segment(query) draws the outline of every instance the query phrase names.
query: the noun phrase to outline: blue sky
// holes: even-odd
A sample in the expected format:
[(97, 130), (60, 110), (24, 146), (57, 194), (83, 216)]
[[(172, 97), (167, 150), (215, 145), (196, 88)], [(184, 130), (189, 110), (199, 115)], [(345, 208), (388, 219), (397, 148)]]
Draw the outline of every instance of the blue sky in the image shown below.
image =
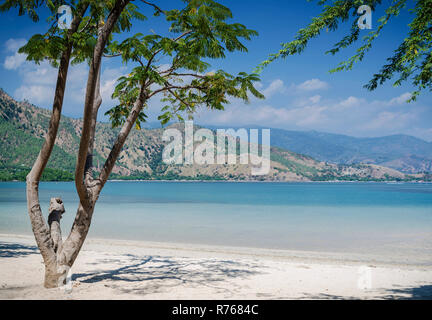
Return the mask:
[[(413, 89), (408, 83), (394, 89), (391, 82), (373, 92), (369, 92), (362, 87), (384, 63), (386, 59), (406, 36), (411, 15), (407, 10), (390, 24), (376, 41), (374, 47), (362, 63), (358, 64), (352, 71), (330, 74), (329, 70), (354, 53), (355, 47), (344, 51), (336, 56), (329, 56), (324, 53), (347, 32), (352, 21), (343, 26), (336, 32), (325, 33), (311, 42), (304, 54), (274, 62), (262, 72), (262, 81), (258, 85), (267, 98), (263, 100), (254, 100), (247, 105), (235, 100), (223, 111), (201, 111), (196, 115), (195, 122), (201, 124), (228, 126), (239, 126), (256, 125), (294, 130), (313, 130), (367, 137), (404, 133), (432, 141), (432, 93), (425, 93), (414, 103), (405, 103)], [(220, 1), (233, 10), (234, 19), (259, 32), (259, 36), (247, 43), (250, 52), (230, 54), (222, 61), (214, 61), (212, 69), (222, 68), (231, 73), (243, 71), (250, 72), (271, 53), (277, 52), (281, 42), (291, 41), (298, 29), (304, 26), (321, 11), (315, 1), (236, 0), (232, 1)], [(57, 71), (46, 64), (36, 65), (25, 61), (25, 57), (15, 52), (32, 34), (44, 32), (48, 26), (43, 17), (39, 23), (32, 23), (28, 17), (18, 17), (16, 10), (1, 14), (0, 25), (0, 86), (18, 100), (26, 99), (40, 107), (51, 108)], [(71, 67), (63, 114), (74, 117), (81, 117), (87, 69), (85, 65)], [(103, 63), (102, 94), (104, 101), (99, 119), (107, 120), (102, 114), (116, 103), (110, 97), (117, 78), (128, 71), (128, 66), (122, 65), (119, 59), (105, 59)], [(146, 21), (137, 23), (131, 33), (166, 32), (166, 24), (152, 18)], [(162, 104), (156, 99), (149, 104), (149, 121), (155, 121)], [(161, 7), (169, 9), (181, 6), (181, 0), (155, 0)], [(378, 8), (373, 14), (373, 27), (377, 27), (377, 19), (383, 15), (383, 8)], [(151, 18), (152, 10), (143, 6), (143, 13)], [(368, 31), (361, 31), (365, 36)]]

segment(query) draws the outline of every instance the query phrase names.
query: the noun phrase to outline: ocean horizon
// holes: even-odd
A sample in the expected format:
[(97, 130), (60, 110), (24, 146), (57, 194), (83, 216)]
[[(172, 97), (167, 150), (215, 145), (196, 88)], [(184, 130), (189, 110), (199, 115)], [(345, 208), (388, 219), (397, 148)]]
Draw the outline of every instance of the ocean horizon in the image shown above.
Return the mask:
[[(420, 256), (423, 264), (432, 264), (432, 184), (406, 183), (333, 183), (329, 182), (297, 183), (211, 182), (109, 181), (96, 205), (89, 237), (98, 238), (243, 247), (312, 251), (357, 253), (394, 256), (397, 261), (414, 260)], [(0, 233), (17, 234), (32, 234), (26, 206), (25, 182), (0, 182)], [(62, 236), (67, 236), (75, 216), (78, 200), (73, 182), (41, 182), (40, 187), (40, 198), (43, 211), (46, 217), (50, 197), (62, 197), (66, 211), (62, 220)]]

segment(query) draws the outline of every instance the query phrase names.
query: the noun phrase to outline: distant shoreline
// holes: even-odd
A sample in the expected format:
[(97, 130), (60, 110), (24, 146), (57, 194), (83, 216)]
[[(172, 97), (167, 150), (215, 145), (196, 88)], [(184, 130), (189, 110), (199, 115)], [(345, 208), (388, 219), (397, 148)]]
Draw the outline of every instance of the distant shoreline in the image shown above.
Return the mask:
[[(371, 180), (365, 181), (345, 180), (323, 181), (268, 181), (246, 180), (158, 180), (122, 179), (110, 179), (109, 182), (148, 182), (152, 183), (163, 182), (171, 182), (175, 183), (179, 182), (186, 183), (245, 183), (286, 183), (295, 184), (332, 183), (360, 183), (362, 184), (369, 183), (400, 184), (432, 184), (432, 181), (391, 181), (393, 180), (387, 181)], [(49, 182), (62, 183), (70, 183), (75, 181), (66, 180), (52, 180), (48, 181), (41, 181), (41, 183)], [(19, 180), (0, 180), (0, 183), (15, 182), (21, 183), (25, 183), (25, 181)]]

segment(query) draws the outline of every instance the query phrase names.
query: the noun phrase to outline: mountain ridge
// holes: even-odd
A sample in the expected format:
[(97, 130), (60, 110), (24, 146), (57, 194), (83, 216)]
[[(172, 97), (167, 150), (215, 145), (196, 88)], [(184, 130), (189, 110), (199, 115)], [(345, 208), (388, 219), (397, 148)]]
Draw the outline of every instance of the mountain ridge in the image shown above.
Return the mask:
[[(349, 165), (357, 163), (374, 164), (387, 167), (410, 174), (432, 171), (432, 143), (413, 136), (402, 134), (397, 134), (379, 137), (356, 137), (340, 134), (320, 132), (315, 130), (305, 131), (296, 131), (277, 128), (270, 128), (272, 133), (271, 140), (271, 146), (284, 148), (298, 153), (308, 155), (320, 161)], [(257, 126), (251, 125), (244, 128), (264, 128), (261, 126)]]
[[(251, 176), (251, 165), (169, 165), (162, 162), (162, 152), (166, 143), (162, 141), (162, 133), (164, 129), (145, 129), (132, 131), (117, 161), (111, 178), (133, 179), (172, 180), (224, 180), (247, 181), (327, 181), (331, 180), (348, 181), (414, 181), (428, 179), (426, 175), (407, 175), (393, 169), (375, 165), (356, 164), (350, 165), (338, 165), (315, 160), (311, 157), (277, 147), (271, 147), (271, 169), (269, 174), (265, 176)], [(22, 168), (19, 178), (21, 180), (25, 172), (31, 166), (38, 153), (48, 126), (50, 115), (50, 110), (40, 108), (26, 101), (20, 102), (15, 100), (4, 91), (0, 89), (0, 165), (4, 173)], [(68, 179), (73, 179), (73, 175), (82, 124), (82, 120), (62, 116), (55, 147), (47, 167), (53, 170), (63, 170)], [(99, 122), (97, 126), (94, 156), (96, 171), (100, 169), (108, 155), (119, 129), (113, 129), (109, 123)], [(179, 123), (173, 127), (182, 127)]]

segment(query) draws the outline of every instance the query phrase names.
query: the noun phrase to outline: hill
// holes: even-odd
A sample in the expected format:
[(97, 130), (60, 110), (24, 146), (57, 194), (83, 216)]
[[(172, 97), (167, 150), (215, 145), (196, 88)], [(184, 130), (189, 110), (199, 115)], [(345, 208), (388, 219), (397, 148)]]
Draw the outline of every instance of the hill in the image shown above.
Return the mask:
[[(344, 135), (327, 133), (315, 131), (296, 131), (271, 128), (271, 145), (277, 147), (310, 156), (320, 161), (347, 165), (359, 163), (370, 164), (374, 164), (387, 167), (410, 174), (428, 172), (432, 172), (432, 143), (420, 139), (409, 135), (395, 135), (371, 138), (360, 138)], [(263, 128), (251, 125), (246, 128)]]
[(279, 129), (272, 129), (272, 145), (291, 150), (299, 153), (306, 154), (318, 160), (342, 164), (348, 164), (359, 163), (374, 164), (391, 168), (407, 173), (432, 172), (432, 143), (407, 135), (396, 135), (374, 138), (357, 138), (344, 135), (332, 134), (313, 131), (307, 132), (290, 131)]
[[(362, 180), (387, 181), (420, 180), (426, 178), (421, 175), (407, 175), (396, 170), (377, 165), (361, 164), (340, 165), (319, 161), (307, 156), (277, 147), (271, 147), (271, 170), (267, 176), (251, 176), (251, 165), (168, 165), (162, 162), (162, 154), (165, 144), (162, 140), (163, 128), (133, 130), (110, 177), (117, 179), (161, 179), (208, 180), (234, 180), (247, 181), (251, 180), (280, 181), (319, 181), (340, 180), (345, 181)], [(26, 101), (20, 102), (16, 101), (5, 92), (0, 89), (0, 180), (23, 180), (26, 174), (37, 156), (49, 123), (50, 111), (36, 106)], [(62, 117), (55, 147), (44, 176), (44, 180), (72, 180), (82, 123), (80, 119)], [(109, 123), (98, 123), (96, 134), (94, 159), (99, 169), (107, 157), (119, 129), (113, 129)], [(175, 124), (179, 129), (181, 124)], [(272, 130), (272, 140), (274, 135)]]

